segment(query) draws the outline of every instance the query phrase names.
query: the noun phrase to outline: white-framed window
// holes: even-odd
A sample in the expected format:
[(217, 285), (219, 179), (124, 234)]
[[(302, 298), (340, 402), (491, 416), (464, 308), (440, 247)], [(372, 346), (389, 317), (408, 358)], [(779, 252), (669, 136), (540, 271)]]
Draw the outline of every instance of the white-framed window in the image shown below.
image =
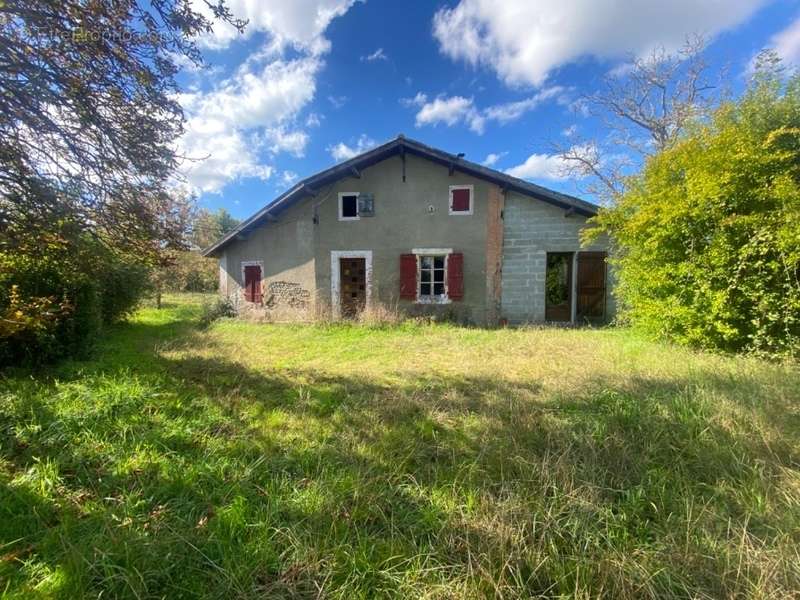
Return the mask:
[(454, 185), (449, 187), (449, 215), (473, 215), (474, 193), (474, 185)]
[(418, 258), (418, 299), (422, 302), (426, 301), (431, 302), (440, 301), (447, 298), (446, 281), (446, 267), (447, 255), (420, 255)]
[(435, 304), (449, 303), (448, 290), (448, 259), (453, 249), (437, 248), (423, 248), (412, 250), (417, 258), (417, 302)]
[(358, 204), (359, 192), (340, 192), (338, 195), (338, 221), (352, 221), (360, 219), (358, 208)]

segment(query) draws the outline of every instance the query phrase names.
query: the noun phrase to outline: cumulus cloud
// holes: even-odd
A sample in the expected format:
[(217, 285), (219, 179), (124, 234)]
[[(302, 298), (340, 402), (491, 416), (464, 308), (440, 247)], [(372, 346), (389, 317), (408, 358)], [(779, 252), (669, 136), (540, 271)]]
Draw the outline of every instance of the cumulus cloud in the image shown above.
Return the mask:
[(415, 119), (416, 126), (444, 124), (452, 126), (462, 122), (468, 124), (469, 128), (478, 133), (483, 133), (485, 120), (476, 109), (472, 98), (457, 96), (448, 97), (441, 95), (432, 100), (424, 102), (420, 107)]
[(344, 161), (354, 157), (376, 146), (376, 142), (371, 138), (364, 134), (362, 134), (353, 146), (340, 142), (327, 148), (328, 151), (336, 162)]
[(384, 52), (383, 48), (379, 48), (372, 53), (365, 56), (361, 56), (360, 59), (363, 62), (388, 61), (388, 57)]
[(500, 3), (493, 0), (460, 0), (457, 6), (441, 8), (433, 17), (433, 33), (443, 54), (455, 60), (462, 60), (474, 66), (481, 65), (493, 69), (501, 80), (510, 85), (541, 85), (555, 68), (589, 55), (601, 59), (612, 59), (630, 52), (644, 54), (660, 46), (670, 50), (683, 44), (688, 33), (701, 32), (711, 36), (742, 23), (770, 0), (726, 0), (723, 4), (718, 0), (642, 0), (638, 2), (620, 2), (616, 0), (536, 0), (506, 0)]
[(289, 186), (293, 184), (299, 177), (295, 172), (288, 170), (284, 170), (281, 176), (281, 181), (284, 185)]
[[(206, 48), (224, 49), (235, 40), (265, 34), (266, 42), (247, 57), (231, 76), (202, 90), (196, 89), (178, 96), (187, 118), (184, 136), (175, 143), (179, 151), (186, 158), (181, 168), (190, 187), (199, 192), (219, 193), (228, 181), (243, 177), (269, 178), (275, 169), (268, 162), (282, 152), (302, 157), (310, 138), (298, 121), (303, 110), (315, 97), (317, 77), (323, 66), (322, 55), (330, 50), (330, 43), (323, 35), (332, 20), (346, 13), (357, 0), (227, 0), (226, 4), (236, 18), (249, 20), (245, 33), (240, 34), (230, 25), (214, 21), (213, 32), (199, 37), (199, 43)], [(210, 10), (205, 0), (191, 0), (193, 8), (209, 17)], [(321, 117), (313, 112), (305, 118), (304, 128), (319, 126)]]
[(187, 116), (184, 136), (177, 142), (180, 153), (187, 158), (182, 169), (190, 185), (201, 192), (219, 192), (228, 181), (241, 177), (259, 177), (266, 180), (271, 174), (273, 168), (263, 163), (260, 157), (263, 152), (277, 153), (288, 152), (301, 157), (308, 141), (308, 135), (293, 125), (296, 116), (314, 97), (316, 76), (323, 63), (315, 56), (290, 60), (277, 60), (258, 67), (251, 62), (244, 63), (234, 75), (205, 92), (197, 91), (183, 94), (178, 98)]
[(798, 18), (788, 27), (772, 37), (771, 44), (780, 57), (786, 62), (793, 64), (800, 65), (800, 18)]
[[(213, 49), (223, 49), (236, 39), (248, 38), (257, 33), (267, 33), (271, 38), (270, 48), (275, 51), (279, 51), (289, 46), (316, 55), (327, 52), (330, 48), (330, 42), (323, 35), (332, 20), (346, 13), (356, 0), (293, 0), (289, 2), (282, 0), (227, 0), (226, 4), (236, 18), (249, 20), (243, 34), (239, 34), (233, 27), (225, 23), (214, 22), (213, 32), (200, 38), (201, 44)], [(192, 5), (199, 12), (208, 16), (211, 12), (204, 0), (193, 0)]]
[(476, 106), (473, 99), (460, 96), (447, 96), (442, 94), (430, 100), (426, 94), (419, 92), (412, 98), (401, 99), (401, 104), (408, 107), (415, 107), (419, 109), (416, 115), (415, 123), (417, 127), (442, 123), (448, 126), (452, 126), (463, 123), (476, 133), (483, 134), (487, 122), (493, 121), (503, 124), (519, 119), (523, 114), (532, 110), (545, 101), (554, 98), (562, 98), (566, 90), (560, 86), (551, 86), (528, 98), (518, 101), (494, 105), (481, 109)]
[(499, 153), (489, 153), (484, 160), (482, 164), (489, 167), (493, 166), (503, 157), (508, 153), (506, 152), (501, 152)]
[(506, 173), (515, 177), (526, 179), (545, 179), (555, 181), (563, 180), (567, 178), (566, 165), (562, 158), (557, 155), (539, 154), (533, 153), (521, 164), (505, 170)]

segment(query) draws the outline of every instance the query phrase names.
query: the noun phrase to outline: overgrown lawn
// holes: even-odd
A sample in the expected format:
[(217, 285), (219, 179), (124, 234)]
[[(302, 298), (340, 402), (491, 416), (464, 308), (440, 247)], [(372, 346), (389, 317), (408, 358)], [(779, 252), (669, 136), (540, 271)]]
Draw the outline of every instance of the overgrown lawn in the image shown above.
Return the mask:
[(164, 309), (143, 308), (130, 323), (113, 330), (93, 361), (68, 363), (45, 373), (10, 372), (0, 376), (0, 586), (8, 597), (245, 598), (344, 598), (717, 597), (787, 598), (800, 591), (800, 373), (797, 366), (698, 353), (645, 341), (624, 330), (479, 330), (446, 325), (405, 324), (386, 328), (342, 325), (262, 325), (226, 320), (198, 328), (199, 301), (173, 296)]

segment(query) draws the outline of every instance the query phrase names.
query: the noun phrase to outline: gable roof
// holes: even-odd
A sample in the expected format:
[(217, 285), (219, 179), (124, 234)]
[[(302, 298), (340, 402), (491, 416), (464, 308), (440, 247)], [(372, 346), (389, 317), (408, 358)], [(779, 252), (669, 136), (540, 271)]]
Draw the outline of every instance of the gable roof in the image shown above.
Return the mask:
[(560, 193), (467, 160), (462, 157), (442, 151), (406, 137), (401, 134), (392, 140), (300, 181), (269, 204), (245, 220), (240, 225), (202, 252), (204, 256), (212, 256), (233, 241), (239, 236), (269, 220), (275, 220), (278, 214), (304, 197), (315, 195), (321, 186), (332, 183), (345, 177), (357, 175), (359, 170), (375, 164), (395, 155), (412, 154), (441, 164), (451, 169), (489, 181), (506, 190), (511, 190), (587, 217), (597, 215), (598, 206), (594, 204), (569, 195)]

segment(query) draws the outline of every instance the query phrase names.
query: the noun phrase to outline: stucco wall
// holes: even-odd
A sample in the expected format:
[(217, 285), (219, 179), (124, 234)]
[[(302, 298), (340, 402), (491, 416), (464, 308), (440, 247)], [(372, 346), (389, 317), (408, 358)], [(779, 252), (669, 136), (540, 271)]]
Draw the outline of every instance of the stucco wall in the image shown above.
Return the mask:
[[(406, 158), (406, 182), (402, 178), (402, 160), (398, 155), (361, 171), (361, 178), (349, 177), (321, 191), (315, 201), (320, 224), (316, 227), (316, 280), (319, 298), (331, 302), (331, 251), (372, 250), (372, 300), (413, 313), (449, 312), (457, 318), (480, 323), (486, 320), (486, 259), (487, 209), (490, 183), (455, 172), (451, 177), (446, 167), (408, 154)], [(400, 255), (416, 248), (449, 248), (464, 255), (464, 299), (445, 305), (419, 305), (412, 302), (399, 300), (400, 275), (399, 270)], [(373, 193), (375, 216), (353, 221), (338, 221), (338, 196), (340, 192)], [(449, 189), (450, 185), (474, 185), (473, 215), (449, 215)]]
[[(321, 189), (279, 215), (276, 222), (266, 223), (226, 248), (220, 259), (228, 294), (238, 292), (243, 284), (242, 261), (262, 261), (265, 299), (269, 298), (270, 285), (292, 296), (298, 289), (309, 296), (311, 309), (328, 310), (332, 301), (332, 253), (363, 251), (371, 253), (371, 301), (415, 314), (445, 313), (462, 320), (478, 323), (495, 323), (498, 316), (515, 323), (543, 321), (545, 314), (544, 288), (546, 253), (608, 249), (605, 239), (587, 248), (580, 248), (579, 233), (585, 226), (585, 218), (575, 215), (565, 217), (564, 210), (512, 191), (504, 196), (495, 185), (456, 171), (451, 176), (447, 167), (408, 154), (403, 182), (402, 160), (398, 155), (362, 170), (359, 177), (349, 177)], [(399, 299), (400, 276), (399, 267), (400, 255), (421, 248), (445, 248), (464, 254), (464, 299), (441, 305), (427, 305)], [(352, 221), (338, 220), (338, 197), (340, 192), (373, 193), (375, 216)], [(450, 215), (448, 210), (450, 185), (474, 185), (473, 215)], [(614, 314), (614, 304), (608, 272), (606, 311), (609, 318)]]
[(228, 245), (220, 259), (220, 268), (227, 272), (227, 291), (229, 295), (238, 292), (243, 284), (242, 262), (259, 261), (262, 265), (262, 286), (265, 302), (273, 301), (277, 304), (288, 304), (286, 299), (303, 297), (308, 299), (308, 309), (313, 311), (315, 298), (314, 231), (310, 202), (304, 201), (287, 210), (277, 222), (267, 223), (249, 233), (245, 238)]
[[(564, 210), (511, 191), (506, 198), (504, 214), (504, 235), (501, 315), (511, 323), (540, 322), (545, 320), (545, 288), (546, 254), (550, 252), (608, 251), (608, 241), (604, 238), (589, 246), (582, 247), (580, 243), (580, 232), (587, 226), (585, 217), (574, 215), (566, 217)], [(611, 320), (615, 310), (612, 288), (613, 275), (607, 267), (606, 274), (606, 319)], [(575, 296), (573, 287), (573, 305)]]

